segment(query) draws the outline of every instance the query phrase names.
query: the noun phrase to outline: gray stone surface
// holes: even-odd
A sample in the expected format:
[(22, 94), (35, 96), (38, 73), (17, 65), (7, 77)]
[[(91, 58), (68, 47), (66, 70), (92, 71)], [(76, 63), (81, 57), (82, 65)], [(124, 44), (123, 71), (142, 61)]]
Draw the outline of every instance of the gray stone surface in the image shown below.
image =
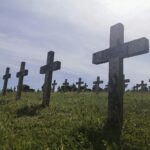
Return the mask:
[(7, 67), (6, 70), (5, 75), (3, 77), (4, 82), (2, 91), (2, 95), (5, 96), (6, 94), (7, 89), (8, 79), (11, 78), (11, 74), (9, 73), (10, 69), (10, 68)]
[(43, 89), (43, 97), (42, 104), (44, 107), (49, 106), (50, 99), (51, 93), (51, 89), (52, 79), (53, 71), (59, 70), (61, 67), (61, 62), (58, 61), (54, 62), (54, 53), (55, 52), (52, 51), (48, 52), (47, 61), (46, 65), (41, 67), (40, 70), (40, 74), (45, 74), (45, 77)]
[(24, 76), (27, 76), (28, 74), (28, 70), (25, 70), (25, 62), (21, 62), (20, 70), (16, 75), (17, 79), (18, 77), (18, 82), (16, 96), (16, 100), (20, 99), (21, 97), (22, 88), (23, 84)]
[(124, 91), (123, 72), (123, 58), (125, 58), (130, 57), (150, 52), (149, 51), (149, 43), (148, 39), (144, 38), (142, 38), (126, 43), (124, 43), (124, 29), (123, 25), (120, 23), (111, 27), (110, 32), (110, 48), (93, 54), (93, 61), (92, 59), (93, 64), (101, 64), (107, 62), (109, 62), (109, 87), (108, 106), (108, 122), (117, 126), (122, 127), (123, 119), (123, 95)]

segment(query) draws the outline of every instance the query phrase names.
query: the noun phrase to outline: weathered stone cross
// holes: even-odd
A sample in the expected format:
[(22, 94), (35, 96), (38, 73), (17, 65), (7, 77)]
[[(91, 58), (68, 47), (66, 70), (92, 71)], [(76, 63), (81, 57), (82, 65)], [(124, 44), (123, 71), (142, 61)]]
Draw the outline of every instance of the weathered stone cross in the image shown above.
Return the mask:
[(100, 85), (101, 83), (102, 85), (103, 81), (99, 79), (101, 78), (98, 76), (97, 75), (97, 80), (92, 83), (95, 85), (95, 91), (97, 95), (99, 93)]
[(20, 78), (18, 80), (17, 91), (16, 96), (16, 100), (20, 99), (21, 97), (21, 95), (23, 83), (24, 76), (27, 76), (28, 74), (28, 70), (25, 70), (25, 62), (21, 62), (20, 70), (16, 75), (17, 78)]
[(141, 86), (141, 91), (145, 91), (146, 86), (148, 85), (146, 84), (145, 84), (143, 80), (142, 79), (141, 84), (138, 85)]
[(77, 86), (78, 84), (78, 88), (77, 89), (79, 93), (81, 90), (81, 85), (84, 84), (84, 83), (80, 77), (77, 83), (76, 81)]
[(55, 87), (57, 84), (55, 79), (54, 82), (52, 84), (52, 92), (55, 92)]
[(100, 64), (104, 63), (109, 62), (109, 87), (108, 106), (108, 123), (112, 124), (116, 126), (122, 127), (123, 119), (123, 93), (124, 88), (123, 75), (123, 59), (126, 58), (150, 52), (149, 51), (149, 43), (148, 39), (144, 38), (142, 38), (126, 43), (124, 43), (124, 28), (123, 24), (119, 23), (111, 27), (110, 32), (110, 48), (107, 49), (93, 54), (93, 64)]
[(9, 73), (10, 69), (10, 68), (7, 67), (6, 70), (6, 72), (4, 76), (3, 77), (4, 82), (3, 86), (2, 95), (5, 96), (6, 94), (7, 89), (8, 79), (11, 78), (11, 74)]
[(53, 71), (59, 70), (61, 67), (61, 62), (59, 61), (54, 62), (54, 53), (55, 52), (51, 51), (49, 53), (48, 51), (47, 59), (47, 63), (46, 65), (41, 67), (40, 70), (40, 74), (45, 74), (45, 77), (43, 89), (43, 99), (42, 104), (44, 107), (49, 106), (50, 97), (51, 93), (51, 89), (52, 77)]

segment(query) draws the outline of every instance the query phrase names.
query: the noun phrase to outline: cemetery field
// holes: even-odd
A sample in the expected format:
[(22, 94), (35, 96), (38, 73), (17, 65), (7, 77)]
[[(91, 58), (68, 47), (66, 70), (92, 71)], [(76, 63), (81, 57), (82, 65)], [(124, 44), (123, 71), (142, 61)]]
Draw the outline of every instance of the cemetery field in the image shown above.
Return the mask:
[(120, 137), (117, 137), (117, 132), (112, 131), (112, 134), (108, 134), (108, 130), (104, 127), (106, 121), (107, 113), (107, 93), (101, 93), (97, 95), (93, 93), (58, 93), (52, 94), (50, 106), (44, 109), (41, 105), (42, 93), (22, 93), (22, 98), (16, 102), (14, 93), (10, 93), (5, 97), (0, 96), (0, 150), (61, 150), (115, 150), (119, 149), (124, 150), (150, 150), (150, 93), (130, 92), (132, 93), (125, 93), (124, 100), (124, 123), (121, 135)]

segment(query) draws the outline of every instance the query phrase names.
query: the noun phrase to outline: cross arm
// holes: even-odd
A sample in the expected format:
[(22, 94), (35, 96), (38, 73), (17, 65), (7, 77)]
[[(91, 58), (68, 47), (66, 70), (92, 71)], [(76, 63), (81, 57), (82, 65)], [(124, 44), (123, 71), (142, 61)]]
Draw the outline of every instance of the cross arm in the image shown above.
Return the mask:
[(149, 51), (149, 43), (148, 39), (144, 38), (141, 38), (136, 40), (120, 45), (121, 46), (111, 48), (101, 51), (98, 52), (93, 54), (93, 58), (92, 63), (95, 64), (100, 64), (108, 62), (109, 60), (116, 57), (125, 58), (134, 56), (139, 55), (146, 53), (150, 52)]
[(10, 78), (11, 78), (11, 74), (6, 74), (8, 75), (4, 75), (3, 78), (3, 79)]
[(53, 63), (52, 67), (49, 65), (42, 66), (40, 69), (40, 74), (44, 74), (48, 71), (55, 71), (60, 69), (61, 67), (61, 62), (59, 61), (57, 61)]

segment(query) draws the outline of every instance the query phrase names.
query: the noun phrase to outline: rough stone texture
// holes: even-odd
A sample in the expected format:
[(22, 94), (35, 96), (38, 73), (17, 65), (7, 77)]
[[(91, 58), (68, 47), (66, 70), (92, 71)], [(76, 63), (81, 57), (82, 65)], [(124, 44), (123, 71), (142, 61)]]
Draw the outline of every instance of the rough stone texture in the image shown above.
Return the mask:
[(43, 89), (43, 99), (42, 104), (44, 107), (49, 106), (50, 98), (51, 94), (51, 90), (52, 78), (53, 71), (59, 70), (61, 67), (61, 62), (58, 61), (54, 62), (54, 53), (55, 52), (51, 51), (49, 52), (48, 53), (47, 59), (47, 63), (46, 65), (41, 67), (40, 70), (40, 74), (45, 74), (45, 77)]
[(57, 84), (55, 79), (54, 82), (52, 84), (52, 92), (55, 92), (55, 88)]
[(80, 92), (81, 92), (81, 85), (84, 84), (84, 83), (80, 77), (77, 83), (76, 81), (76, 85), (78, 85), (77, 91)]
[(98, 94), (100, 90), (100, 84), (104, 83), (102, 82), (104, 81), (101, 81), (99, 76), (97, 76), (97, 80), (93, 82), (95, 89), (96, 94)]
[(20, 70), (16, 75), (17, 78), (19, 78), (18, 81), (17, 89), (16, 96), (16, 100), (20, 99), (21, 97), (21, 95), (23, 83), (24, 76), (27, 76), (28, 74), (28, 70), (25, 70), (25, 62), (21, 62), (21, 65)]
[(4, 82), (3, 86), (2, 95), (5, 96), (6, 94), (7, 89), (8, 79), (11, 78), (11, 74), (9, 73), (10, 69), (10, 68), (7, 67), (6, 70), (6, 72), (4, 76), (3, 77)]
[(124, 43), (124, 29), (123, 25), (119, 23), (111, 27), (110, 32), (110, 48), (93, 54), (93, 61), (92, 59), (93, 64), (101, 64), (107, 62), (109, 62), (109, 87), (108, 106), (108, 123), (112, 124), (116, 126), (122, 127), (123, 119), (123, 98), (124, 88), (124, 84), (123, 79), (124, 81), (123, 74), (123, 58), (125, 58), (130, 57), (150, 52), (149, 51), (149, 43), (148, 39), (144, 38), (143, 38), (126, 43)]

